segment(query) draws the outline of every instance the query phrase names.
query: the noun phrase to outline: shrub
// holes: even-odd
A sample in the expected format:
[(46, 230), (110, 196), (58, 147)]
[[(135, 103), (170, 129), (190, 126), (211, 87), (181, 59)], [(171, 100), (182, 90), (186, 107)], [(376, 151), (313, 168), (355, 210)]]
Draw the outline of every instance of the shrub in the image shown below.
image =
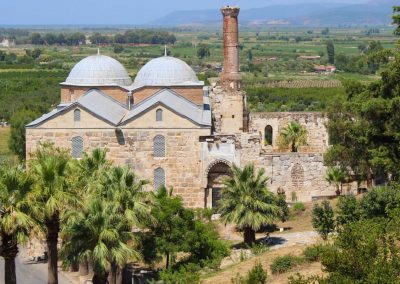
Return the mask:
[(293, 210), (295, 214), (297, 214), (301, 212), (305, 211), (305, 207), (304, 203), (300, 202), (296, 202), (293, 206)]
[(392, 186), (394, 187), (377, 187), (373, 189), (364, 196), (361, 200), (359, 204), (360, 209), (360, 213), (362, 217), (367, 218), (384, 217), (384, 218), (388, 217), (388, 212), (393, 209), (400, 207), (400, 197), (399, 188)]
[(188, 265), (186, 266), (182, 266), (177, 270), (167, 269), (160, 272), (159, 276), (161, 280), (162, 280), (164, 284), (195, 284), (200, 283), (200, 275), (198, 271), (199, 269), (200, 268), (194, 265)]
[(309, 277), (307, 278), (298, 273), (294, 274), (296, 275), (292, 275), (288, 277), (288, 284), (315, 284), (319, 283), (319, 278), (315, 276)]
[(237, 276), (236, 277), (232, 279), (232, 283), (235, 284), (263, 284), (267, 283), (267, 272), (265, 271), (260, 263), (257, 263), (248, 273), (246, 277), (243, 277), (237, 274)]
[(320, 261), (322, 255), (327, 249), (328, 248), (324, 245), (318, 244), (320, 245), (315, 245), (308, 247), (303, 251), (303, 255), (307, 261), (311, 262)]
[(334, 212), (329, 202), (330, 201), (324, 200), (321, 205), (317, 204), (314, 207), (312, 213), (312, 222), (313, 226), (320, 235), (321, 236), (323, 240), (327, 240), (329, 233), (333, 232), (334, 230), (335, 225), (334, 220)]
[(338, 226), (343, 226), (349, 223), (352, 223), (359, 220), (361, 218), (360, 217), (357, 200), (354, 196), (343, 196), (339, 198), (339, 203), (338, 201), (336, 212), (337, 216), (336, 218), (336, 222)]
[(281, 257), (277, 257), (272, 263), (270, 267), (271, 270), (273, 274), (277, 274), (286, 272), (293, 268), (295, 266), (303, 262), (303, 258), (294, 256), (292, 255), (286, 255)]
[(283, 195), (278, 195), (277, 202), (277, 204), (281, 210), (280, 216), (281, 222), (285, 222), (289, 220), (289, 209), (288, 205), (286, 201), (286, 197), (283, 193)]

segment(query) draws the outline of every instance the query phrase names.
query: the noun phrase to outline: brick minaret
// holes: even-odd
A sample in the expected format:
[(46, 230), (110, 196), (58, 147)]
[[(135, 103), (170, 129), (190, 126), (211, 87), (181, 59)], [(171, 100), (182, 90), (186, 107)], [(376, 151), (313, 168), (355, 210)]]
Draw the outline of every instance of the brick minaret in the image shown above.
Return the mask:
[(241, 79), (239, 71), (239, 40), (238, 21), (238, 17), (240, 9), (237, 7), (226, 6), (221, 8), (221, 10), (223, 17), (223, 29), (224, 51), (224, 62), (223, 66), (224, 68), (223, 73), (221, 77), (222, 84), (227, 88), (232, 89), (239, 90), (241, 86), (240, 85)]
[(224, 59), (224, 69), (220, 77), (220, 84), (216, 84), (210, 93), (213, 121), (213, 125), (214, 133), (219, 134), (239, 134), (248, 130), (248, 117), (246, 109), (246, 94), (241, 89), (241, 78), (239, 66), (239, 42), (238, 23), (239, 7), (234, 7), (226, 6), (221, 8), (221, 12), (223, 16)]

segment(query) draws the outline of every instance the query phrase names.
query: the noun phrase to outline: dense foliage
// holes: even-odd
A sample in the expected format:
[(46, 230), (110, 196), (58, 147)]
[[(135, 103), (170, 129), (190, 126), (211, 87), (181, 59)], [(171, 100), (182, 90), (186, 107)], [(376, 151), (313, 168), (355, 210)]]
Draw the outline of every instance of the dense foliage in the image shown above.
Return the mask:
[(49, 108), (56, 105), (59, 101), (60, 94), (59, 83), (64, 81), (67, 76), (67, 73), (63, 71), (43, 71), (24, 71), (19, 72), (17, 71), (1, 73), (0, 80), (0, 120), (4, 118), (7, 122), (14, 114), (20, 110), (28, 110), (38, 112), (42, 114), (48, 112)]
[(8, 143), (10, 149), (21, 161), (26, 159), (26, 133), (25, 126), (37, 118), (40, 117), (40, 113), (36, 111), (30, 110), (20, 110), (11, 118), (10, 122), (12, 126), (10, 135)]
[(333, 218), (331, 210), (324, 210), (330, 212), (329, 224), (336, 224), (337, 235), (333, 239), (332, 243), (322, 246), (314, 246), (303, 252), (307, 260), (321, 261), (324, 271), (329, 274), (325, 277), (307, 277), (297, 276), (291, 278), (290, 283), (300, 283), (304, 284), (317, 283), (321, 284), (336, 283), (398, 283), (400, 278), (399, 270), (400, 256), (400, 249), (399, 245), (400, 235), (399, 227), (400, 221), (400, 191), (398, 186), (374, 188), (359, 200), (351, 196), (340, 197), (338, 205), (335, 211), (335, 218)]
[[(140, 239), (139, 246), (143, 253), (144, 260), (149, 263), (156, 263), (165, 257), (165, 268), (172, 271), (168, 275), (179, 272), (184, 273), (187, 269), (189, 263), (192, 270), (197, 266), (197, 270), (203, 267), (218, 268), (222, 258), (228, 255), (228, 249), (225, 243), (219, 240), (218, 234), (212, 222), (204, 222), (196, 218), (196, 216), (193, 211), (183, 207), (182, 199), (178, 196), (174, 197), (164, 188), (160, 188), (155, 196), (155, 205), (151, 212), (152, 218), (145, 222), (145, 226), (150, 230), (141, 234)], [(178, 258), (178, 254), (186, 253), (188, 256)], [(160, 278), (166, 275), (164, 272)]]
[(323, 111), (333, 102), (341, 100), (345, 98), (345, 93), (343, 88), (276, 88), (254, 87), (247, 87), (246, 90), (249, 107), (251, 111), (263, 111), (267, 112), (284, 111)]
[(400, 181), (400, 173), (398, 165), (400, 161), (399, 139), (400, 123), (398, 113), (400, 93), (400, 57), (396, 55), (396, 58), (382, 74), (382, 79), (365, 87), (360, 84), (354, 83), (350, 84), (347, 89), (348, 96), (346, 101), (336, 103), (328, 113), (329, 121), (327, 125), (332, 147), (330, 147), (325, 157), (326, 164), (334, 166), (338, 165), (343, 168), (351, 169), (353, 176), (356, 180), (367, 180), (370, 187), (374, 178), (376, 182), (395, 181)]

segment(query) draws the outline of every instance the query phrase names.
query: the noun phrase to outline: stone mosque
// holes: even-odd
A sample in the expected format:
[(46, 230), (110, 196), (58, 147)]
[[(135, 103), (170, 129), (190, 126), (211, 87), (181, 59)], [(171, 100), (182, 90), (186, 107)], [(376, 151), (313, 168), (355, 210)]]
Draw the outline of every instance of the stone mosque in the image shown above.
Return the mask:
[[(141, 68), (133, 83), (122, 64), (110, 57), (99, 54), (85, 58), (75, 65), (61, 86), (61, 102), (55, 109), (26, 125), (26, 141), (27, 153), (34, 151), (40, 141), (53, 141), (57, 146), (71, 149), (71, 157), (78, 158), (96, 148), (107, 148), (109, 158), (117, 165), (128, 165), (140, 178), (150, 180), (147, 190), (156, 189), (160, 186), (173, 187), (175, 194), (181, 196), (187, 207), (214, 207), (221, 195), (222, 179), (229, 174), (229, 168), (233, 163), (241, 167), (252, 162), (256, 168), (264, 168), (269, 179), (269, 188), (273, 191), (285, 191), (288, 200), (309, 201), (316, 198), (335, 195), (335, 189), (325, 181), (325, 167), (323, 163), (323, 155), (328, 146), (328, 135), (325, 127), (326, 119), (321, 112), (264, 112), (248, 113), (246, 106), (246, 94), (241, 88), (241, 78), (239, 62), (239, 44), (238, 21), (239, 8), (226, 6), (221, 9), (223, 19), (224, 61), (222, 75), (209, 87), (199, 80), (191, 67), (183, 61), (174, 57), (164, 56), (151, 60)], [(279, 131), (293, 121), (297, 121), (308, 130), (307, 145), (300, 147), (297, 153), (283, 151), (277, 147)]]

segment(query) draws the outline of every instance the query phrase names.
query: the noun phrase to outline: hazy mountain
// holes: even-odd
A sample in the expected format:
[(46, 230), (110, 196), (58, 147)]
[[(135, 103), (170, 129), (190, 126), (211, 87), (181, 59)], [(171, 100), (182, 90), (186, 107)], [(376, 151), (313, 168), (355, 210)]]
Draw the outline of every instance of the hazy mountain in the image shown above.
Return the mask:
[[(285, 25), (308, 26), (327, 26), (350, 25), (388, 25), (391, 21), (392, 7), (394, 3), (390, 0), (375, 0), (365, 4), (347, 4), (339, 3), (335, 4), (321, 3), (310, 3), (286, 5), (273, 5), (266, 7), (254, 9), (242, 9), (240, 16), (241, 25)], [(214, 25), (218, 25), (221, 20), (221, 13), (217, 10), (198, 10), (194, 11), (179, 11), (173, 12), (157, 20), (149, 23), (153, 25), (174, 26), (191, 25), (195, 26), (199, 25), (203, 26)]]

